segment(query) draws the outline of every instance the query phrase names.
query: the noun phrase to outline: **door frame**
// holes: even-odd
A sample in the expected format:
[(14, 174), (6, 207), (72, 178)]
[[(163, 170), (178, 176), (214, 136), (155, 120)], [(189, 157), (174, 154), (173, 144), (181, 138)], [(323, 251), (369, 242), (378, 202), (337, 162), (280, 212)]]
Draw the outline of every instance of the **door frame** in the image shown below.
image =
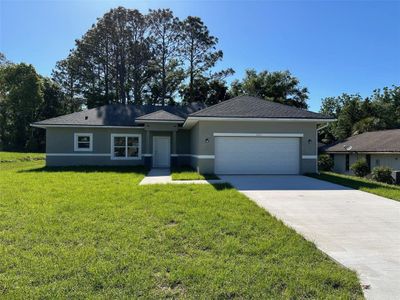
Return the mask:
[[(152, 151), (152, 158), (153, 156), (152, 163), (152, 167), (157, 168), (170, 168), (171, 163), (170, 159), (171, 155), (171, 137), (169, 136), (153, 136), (152, 140), (153, 144)], [(168, 165), (165, 167), (160, 167), (155, 165), (156, 157), (155, 153), (156, 147), (156, 145), (155, 140), (160, 138), (169, 140), (168, 141), (169, 146), (168, 149)]]

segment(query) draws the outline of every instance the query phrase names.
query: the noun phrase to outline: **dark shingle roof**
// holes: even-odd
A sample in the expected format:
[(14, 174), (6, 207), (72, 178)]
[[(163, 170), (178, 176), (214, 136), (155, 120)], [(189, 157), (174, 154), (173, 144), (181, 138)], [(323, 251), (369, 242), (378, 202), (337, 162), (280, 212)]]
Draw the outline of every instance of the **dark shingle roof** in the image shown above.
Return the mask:
[(205, 107), (204, 104), (192, 103), (191, 105), (181, 106), (182, 105), (172, 106), (168, 106), (136, 105), (112, 104), (82, 111), (45, 120), (33, 123), (33, 125), (63, 125), (78, 126), (82, 125), (91, 126), (134, 126), (138, 124), (134, 122), (138, 118), (160, 110), (167, 112), (176, 116), (179, 120), (187, 118), (188, 115)]
[[(326, 152), (342, 152), (346, 153), (351, 152), (400, 152), (400, 129), (395, 129), (391, 130), (387, 130), (371, 132), (367, 132), (347, 138), (345, 141), (328, 146), (323, 149)], [(349, 149), (350, 145), (352, 150), (346, 150), (346, 148)]]
[(331, 117), (291, 106), (281, 104), (250, 96), (240, 96), (209, 107), (194, 113), (189, 116), (193, 117), (215, 117), (238, 118), (282, 118), (305, 119), (333, 119)]
[(324, 115), (285, 105), (249, 96), (240, 96), (206, 108), (205, 104), (195, 103), (187, 105), (165, 106), (112, 104), (57, 117), (37, 122), (32, 124), (37, 126), (54, 125), (85, 126), (134, 126), (138, 124), (135, 120), (142, 121), (183, 121), (188, 117), (204, 117), (249, 118), (276, 118), (309, 119), (324, 119), (328, 120), (333, 118)]
[(173, 114), (168, 112), (162, 109), (157, 111), (156, 111), (136, 118), (137, 121), (173, 121), (182, 122), (186, 119)]

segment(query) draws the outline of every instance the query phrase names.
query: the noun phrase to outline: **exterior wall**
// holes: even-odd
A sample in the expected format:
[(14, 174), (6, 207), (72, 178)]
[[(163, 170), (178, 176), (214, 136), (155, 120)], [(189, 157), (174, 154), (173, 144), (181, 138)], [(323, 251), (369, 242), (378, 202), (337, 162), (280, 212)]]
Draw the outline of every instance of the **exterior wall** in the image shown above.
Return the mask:
[[(151, 158), (144, 154), (152, 154), (153, 142), (153, 136), (171, 136), (171, 148), (173, 143), (172, 130), (177, 131), (169, 124), (157, 124), (157, 127), (152, 127), (151, 130), (158, 129), (158, 131), (150, 131), (148, 136), (146, 130), (139, 128), (122, 129), (118, 128), (47, 128), (46, 133), (46, 165), (51, 166), (93, 165), (151, 165)], [(115, 160), (111, 159), (111, 134), (140, 134), (142, 140), (141, 149), (142, 155), (140, 159), (130, 160)], [(190, 154), (190, 143), (189, 138), (190, 132), (187, 130), (179, 129), (176, 133), (176, 152), (178, 155), (173, 162), (179, 165), (190, 164), (189, 156), (179, 156), (179, 154)], [(89, 133), (93, 134), (93, 151), (74, 151), (74, 133)], [(148, 159), (146, 163), (144, 159)], [(146, 140), (149, 136), (149, 141)]]
[(377, 165), (378, 161), (376, 160), (379, 160), (379, 165), (382, 166), (387, 166), (393, 169), (394, 170), (400, 170), (400, 154), (372, 154), (371, 157), (371, 168), (373, 168)]
[[(191, 149), (194, 156), (191, 160), (192, 166), (202, 173), (214, 173), (214, 133), (300, 133), (305, 135), (300, 139), (300, 173), (316, 172), (316, 157), (317, 153), (316, 144), (316, 123), (312, 122), (264, 122), (228, 121), (200, 121), (191, 129)], [(313, 156), (313, 159), (303, 159), (302, 156)], [(308, 143), (309, 139), (312, 142)]]
[[(91, 165), (144, 165), (143, 155), (140, 159), (132, 160), (111, 160), (111, 133), (124, 134), (141, 134), (142, 138), (142, 154), (145, 153), (144, 144), (144, 129), (94, 128), (78, 128), (47, 128), (46, 133), (46, 165), (51, 166)], [(74, 133), (93, 133), (93, 151), (74, 151)]]
[(199, 153), (199, 141), (200, 127), (198, 123), (190, 130), (190, 148), (192, 156), (190, 158), (190, 165), (199, 172), (200, 172), (199, 167), (199, 159), (192, 155), (198, 155)]
[(334, 166), (333, 171), (339, 173), (347, 173), (346, 168), (345, 170), (346, 162), (346, 155), (344, 154), (334, 154), (333, 156), (334, 162)]
[[(395, 170), (400, 170), (400, 154), (371, 154), (371, 169), (379, 165), (382, 166), (387, 166)], [(346, 154), (334, 154), (334, 169), (333, 167), (334, 172), (346, 174), (353, 174), (352, 170), (346, 171), (345, 167), (346, 163)], [(362, 159), (366, 159), (366, 154), (352, 153), (349, 156), (349, 167), (358, 160)]]

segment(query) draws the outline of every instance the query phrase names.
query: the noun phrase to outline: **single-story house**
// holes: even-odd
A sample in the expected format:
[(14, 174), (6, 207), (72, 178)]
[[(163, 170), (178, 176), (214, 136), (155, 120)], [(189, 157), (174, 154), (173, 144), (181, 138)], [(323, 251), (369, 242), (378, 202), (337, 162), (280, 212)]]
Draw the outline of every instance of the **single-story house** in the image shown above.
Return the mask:
[(241, 96), (207, 107), (197, 104), (169, 106), (162, 106), (111, 104), (33, 123), (32, 126), (46, 129), (46, 165), (51, 166), (92, 165), (145, 165), (149, 167), (167, 168), (173, 165), (190, 165), (201, 173), (234, 174), (299, 174), (317, 171), (317, 129), (318, 125), (335, 120), (330, 117), (317, 113), (249, 96)]
[(395, 170), (400, 170), (400, 129), (393, 129), (391, 130), (386, 130), (370, 132), (366, 132), (361, 134), (350, 137), (342, 142), (331, 145), (323, 148), (323, 151), (331, 155), (334, 160), (334, 171), (340, 173), (351, 173), (350, 166), (359, 159), (365, 159), (367, 162), (371, 170), (377, 166), (387, 166)]

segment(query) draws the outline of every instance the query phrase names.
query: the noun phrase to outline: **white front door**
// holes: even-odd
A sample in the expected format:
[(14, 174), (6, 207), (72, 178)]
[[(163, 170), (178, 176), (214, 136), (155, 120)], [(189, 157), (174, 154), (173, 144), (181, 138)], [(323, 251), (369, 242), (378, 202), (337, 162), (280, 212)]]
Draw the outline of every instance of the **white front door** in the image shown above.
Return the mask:
[(166, 136), (154, 136), (153, 139), (153, 167), (158, 168), (169, 168), (170, 166), (170, 137)]
[(268, 137), (215, 137), (215, 174), (298, 174), (300, 163), (300, 138)]

